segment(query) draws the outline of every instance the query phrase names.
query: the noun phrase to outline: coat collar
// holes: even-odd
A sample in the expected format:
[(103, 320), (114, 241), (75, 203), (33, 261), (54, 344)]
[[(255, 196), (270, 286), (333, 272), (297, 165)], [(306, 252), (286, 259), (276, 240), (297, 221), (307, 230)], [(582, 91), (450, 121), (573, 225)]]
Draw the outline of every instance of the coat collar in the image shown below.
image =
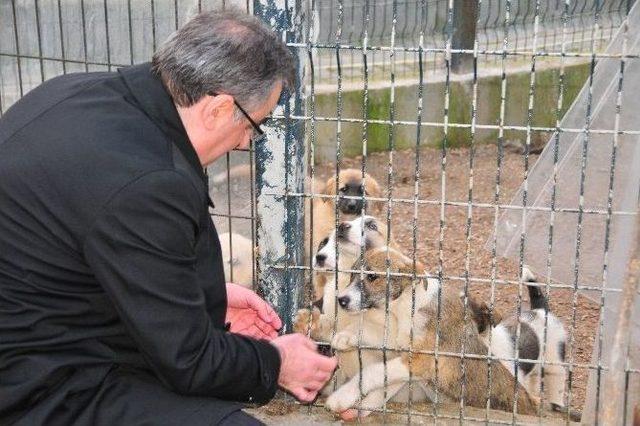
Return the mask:
[(152, 72), (150, 62), (118, 69), (128, 88), (145, 113), (153, 120), (177, 147), (206, 185), (208, 181), (196, 152), (191, 143), (172, 99), (162, 83), (159, 77)]

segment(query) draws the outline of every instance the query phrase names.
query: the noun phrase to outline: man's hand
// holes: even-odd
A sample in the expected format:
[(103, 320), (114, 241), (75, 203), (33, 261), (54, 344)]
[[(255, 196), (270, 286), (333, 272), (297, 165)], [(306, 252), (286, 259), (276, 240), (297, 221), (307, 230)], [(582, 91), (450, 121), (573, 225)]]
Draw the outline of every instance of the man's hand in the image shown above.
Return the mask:
[(254, 292), (239, 285), (227, 282), (226, 286), (228, 305), (226, 315), (226, 322), (231, 323), (230, 331), (239, 334), (258, 339), (264, 339), (271, 340), (278, 336), (278, 331), (282, 326), (282, 322), (271, 306)]
[(325, 384), (331, 377), (337, 365), (337, 357), (328, 358), (317, 353), (317, 346), (312, 340), (301, 334), (288, 334), (270, 341), (279, 351), (281, 359), (281, 365), (278, 383), (281, 387), (293, 394), (299, 400), (305, 402), (312, 402)]

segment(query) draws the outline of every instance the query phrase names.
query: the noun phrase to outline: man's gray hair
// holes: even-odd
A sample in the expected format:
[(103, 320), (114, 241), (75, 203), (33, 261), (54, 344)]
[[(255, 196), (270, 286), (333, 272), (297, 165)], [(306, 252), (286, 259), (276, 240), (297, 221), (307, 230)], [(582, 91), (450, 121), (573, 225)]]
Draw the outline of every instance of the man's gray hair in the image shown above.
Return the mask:
[(184, 107), (192, 105), (211, 92), (230, 94), (239, 104), (248, 109), (253, 109), (267, 100), (276, 82), (281, 82), (284, 88), (292, 88), (295, 83), (295, 68), (293, 56), (285, 44), (274, 32), (255, 17), (236, 10), (202, 12), (193, 18), (167, 40), (153, 56), (153, 69), (161, 78), (176, 103)]

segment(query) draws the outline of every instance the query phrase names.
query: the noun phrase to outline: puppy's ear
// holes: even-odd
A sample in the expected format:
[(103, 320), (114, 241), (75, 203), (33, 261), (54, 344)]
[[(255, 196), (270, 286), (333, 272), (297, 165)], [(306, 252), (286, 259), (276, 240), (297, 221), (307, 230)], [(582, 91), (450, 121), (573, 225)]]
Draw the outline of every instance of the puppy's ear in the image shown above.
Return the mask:
[[(503, 318), (501, 312), (494, 307), (494, 308), (491, 314), (492, 316), (492, 326), (495, 326), (502, 322)], [(487, 305), (487, 310), (489, 313), (489, 308)]]
[[(412, 274), (414, 270), (413, 267), (413, 260), (408, 257), (403, 255), (403, 263), (400, 268), (400, 272), (410, 274)], [(425, 270), (424, 265), (420, 261), (416, 260), (415, 265), (415, 273), (418, 275), (423, 274)]]
[(416, 273), (419, 274), (424, 274), (426, 269), (426, 267), (420, 261), (416, 261)]
[(365, 174), (365, 186), (367, 194), (374, 197), (380, 197), (382, 193), (379, 185), (377, 181), (372, 177), (368, 174)]
[(311, 192), (312, 186), (314, 190), (314, 193), (319, 194), (325, 194), (326, 184), (321, 182), (316, 178), (315, 177), (313, 178), (309, 176), (308, 175), (305, 179), (305, 183), (306, 189), (307, 192)]
[[(333, 176), (326, 181), (325, 186), (322, 192), (323, 194), (327, 195), (331, 195), (335, 196), (336, 194), (336, 180), (335, 176)], [(325, 198), (324, 201), (328, 201), (330, 200)]]
[[(484, 333), (487, 328), (491, 327), (490, 316), (489, 310), (487, 306), (484, 302), (476, 300), (474, 296), (468, 295), (467, 301), (468, 305), (467, 306), (472, 317), (476, 324), (479, 333)], [(461, 301), (464, 301), (465, 296), (464, 292), (461, 291), (459, 295)]]

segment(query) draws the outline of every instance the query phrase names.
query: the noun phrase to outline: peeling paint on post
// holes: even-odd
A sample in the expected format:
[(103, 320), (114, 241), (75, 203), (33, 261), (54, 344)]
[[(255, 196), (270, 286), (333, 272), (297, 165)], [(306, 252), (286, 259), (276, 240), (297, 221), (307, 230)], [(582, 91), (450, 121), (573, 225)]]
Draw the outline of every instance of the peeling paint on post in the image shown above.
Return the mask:
[[(274, 116), (285, 116), (284, 120), (273, 120), (273, 124), (266, 128), (267, 141), (256, 148), (257, 212), (258, 274), (260, 288), (265, 299), (275, 306), (284, 322), (286, 331), (291, 331), (291, 320), (297, 308), (304, 281), (304, 271), (289, 266), (302, 264), (304, 248), (304, 198), (289, 195), (289, 193), (304, 193), (304, 124), (289, 117), (294, 114), (300, 116), (303, 112), (304, 60), (295, 48), (291, 48), (297, 59), (298, 86), (282, 96)], [(267, 23), (289, 43), (298, 43), (302, 41), (303, 29), (303, 9), (301, 3), (282, 0), (254, 0), (254, 14)]]

